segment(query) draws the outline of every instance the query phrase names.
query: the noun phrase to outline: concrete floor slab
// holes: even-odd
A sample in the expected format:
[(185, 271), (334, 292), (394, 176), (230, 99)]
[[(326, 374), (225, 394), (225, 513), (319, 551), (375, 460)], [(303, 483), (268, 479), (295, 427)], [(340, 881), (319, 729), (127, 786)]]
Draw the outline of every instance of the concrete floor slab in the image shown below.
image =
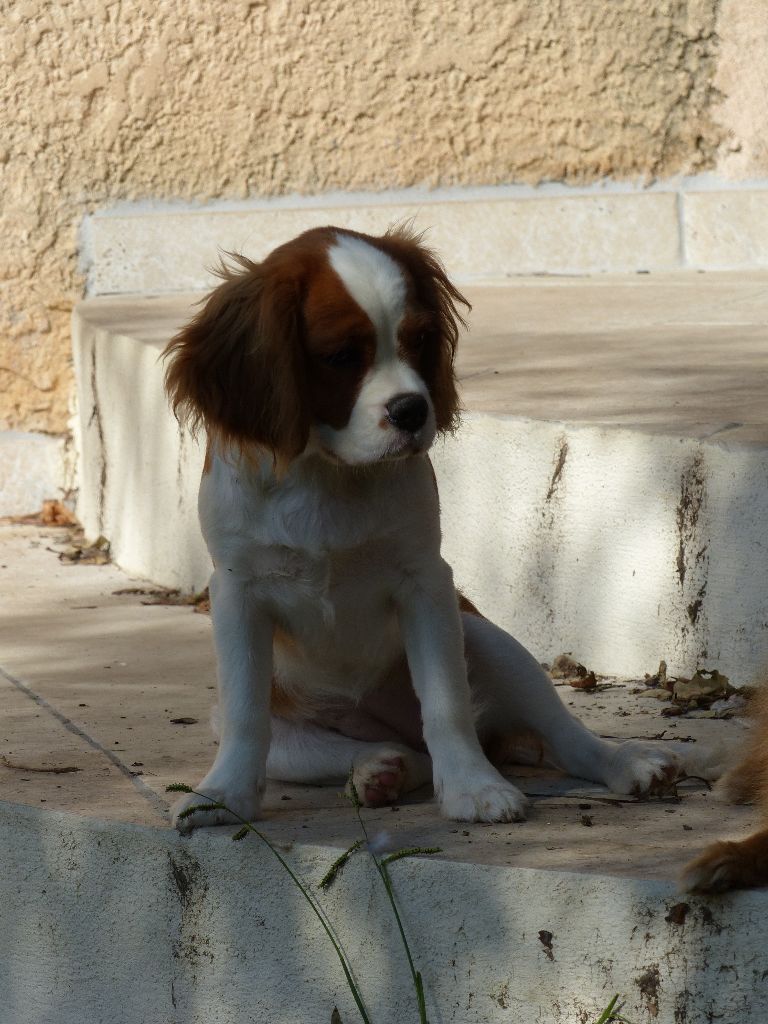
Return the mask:
[[(4, 592), (16, 595), (0, 620), (1, 679), (6, 693), (2, 714), (3, 755), (10, 766), (0, 763), (5, 799), (141, 824), (164, 822), (165, 786), (177, 780), (194, 785), (206, 772), (216, 751), (208, 720), (215, 700), (215, 667), (209, 618), (187, 607), (142, 604), (152, 596), (114, 593), (140, 586), (114, 567), (65, 565), (51, 549), (64, 531), (7, 526), (0, 530)], [(441, 845), (445, 857), (491, 864), (610, 873), (623, 876), (670, 879), (684, 859), (718, 835), (746, 833), (757, 822), (753, 811), (742, 807), (713, 808), (713, 798), (699, 785), (687, 785), (683, 801), (642, 803), (616, 798), (598, 786), (545, 770), (522, 768), (515, 772), (534, 803), (529, 823), (519, 826), (461, 826), (442, 820), (428, 791), (404, 802), (398, 810), (369, 811), (372, 828), (396, 833), (398, 845)], [(660, 738), (660, 742), (740, 745), (744, 726), (738, 721), (662, 718), (662, 704), (632, 695), (632, 681), (609, 680), (597, 693), (581, 693), (563, 685), (561, 695), (586, 722), (603, 734), (623, 738)], [(346, 847), (355, 839), (358, 828), (348, 805), (336, 789), (272, 784), (267, 801), (270, 833), (284, 843), (297, 839)], [(32, 769), (79, 767), (81, 771), (60, 774)]]

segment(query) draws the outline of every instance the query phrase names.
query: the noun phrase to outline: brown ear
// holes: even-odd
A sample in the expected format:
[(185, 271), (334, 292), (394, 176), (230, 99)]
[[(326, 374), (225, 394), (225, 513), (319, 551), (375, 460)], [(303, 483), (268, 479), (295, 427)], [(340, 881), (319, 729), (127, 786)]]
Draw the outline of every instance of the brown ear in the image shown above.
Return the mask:
[(196, 429), (202, 424), (210, 436), (241, 446), (254, 444), (270, 451), (276, 462), (287, 463), (305, 448), (309, 431), (309, 415), (304, 397), (304, 364), (300, 341), (300, 311), (297, 282), (235, 254), (236, 267), (222, 266), (219, 272), (225, 281), (208, 297), (200, 313), (173, 338), (164, 351), (164, 358), (169, 359), (164, 383), (175, 414)]
[(467, 323), (456, 307), (458, 302), (471, 311), (471, 304), (450, 281), (438, 256), (423, 244), (423, 233), (414, 232), (409, 223), (390, 228), (382, 239), (383, 247), (406, 267), (414, 283), (417, 302), (434, 317), (434, 328), (426, 333), (421, 349), (418, 369), (429, 389), (434, 407), (438, 432), (453, 431), (458, 424), (460, 407), (454, 366), (460, 326), (466, 329)]

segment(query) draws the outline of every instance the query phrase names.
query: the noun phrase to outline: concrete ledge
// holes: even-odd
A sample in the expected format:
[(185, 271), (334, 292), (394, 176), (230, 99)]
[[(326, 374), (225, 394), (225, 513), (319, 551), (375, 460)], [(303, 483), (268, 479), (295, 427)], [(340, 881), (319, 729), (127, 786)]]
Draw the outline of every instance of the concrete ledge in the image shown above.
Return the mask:
[(311, 227), (332, 224), (378, 235), (397, 222), (411, 218), (419, 229), (429, 228), (429, 241), (445, 258), (450, 273), (460, 280), (497, 279), (516, 274), (617, 272), (668, 269), (679, 266), (676, 197), (671, 193), (585, 195), (522, 199), (394, 201), (388, 203), (258, 209), (119, 214), (92, 217), (86, 229), (90, 256), (89, 287), (90, 294), (206, 289), (214, 282), (210, 271), (223, 251), (241, 251), (259, 260), (281, 243)]
[[(135, 1024), (202, 1024), (278, 1020), (283, 1024), (327, 1021), (337, 1005), (345, 1022), (359, 1019), (329, 943), (270, 853), (253, 841), (233, 844), (221, 835), (198, 834), (186, 841), (167, 831), (0, 804), (0, 855), (6, 867), (0, 886), (0, 923), (7, 952), (0, 980), (0, 997), (8, 1019), (18, 1024)], [(421, 859), (394, 864), (392, 874), (417, 964), (423, 974), (430, 1020), (471, 1024), (538, 1019), (558, 1024), (595, 1020), (614, 992), (626, 994), (625, 1014), (637, 1023), (757, 1019), (768, 962), (768, 894), (751, 892), (712, 903), (679, 900), (669, 884)], [(379, 883), (366, 859), (353, 860), (333, 890), (322, 898), (350, 956), (374, 1020), (415, 1020), (414, 1001), (405, 963)], [(300, 843), (287, 854), (293, 866), (316, 884), (339, 851)]]
[(685, 195), (684, 212), (686, 257), (690, 265), (710, 270), (768, 267), (768, 190), (705, 192)]
[(211, 268), (217, 264), (221, 251), (241, 251), (256, 259), (307, 228), (330, 223), (376, 234), (402, 219), (412, 219), (444, 257), (450, 274), (462, 282), (493, 281), (526, 274), (584, 274), (669, 271), (687, 268), (707, 270), (750, 270), (768, 267), (768, 188), (765, 181), (738, 186), (703, 175), (647, 187), (609, 182), (581, 189), (552, 184), (539, 187), (507, 186), (301, 196), (211, 204), (200, 208), (178, 204), (127, 203), (87, 216), (81, 229), (81, 265), (88, 278), (88, 295), (205, 290), (212, 286)]
[(6, 431), (0, 433), (0, 516), (21, 515), (39, 511), (45, 499), (62, 497), (71, 475), (67, 466), (67, 444), (64, 438), (34, 433)]
[[(639, 677), (665, 657), (672, 673), (690, 675), (700, 666), (718, 667), (740, 685), (760, 679), (768, 662), (764, 583), (768, 575), (768, 418), (765, 413), (768, 276), (679, 274), (587, 279), (524, 280), (500, 288), (472, 288), (473, 334), (462, 341), (458, 366), (466, 413), (460, 433), (436, 447), (434, 457), (444, 508), (445, 551), (460, 585), (479, 605), (546, 661), (566, 649), (600, 672)], [(186, 590), (202, 588), (211, 570), (196, 522), (196, 492), (203, 452), (178, 427), (166, 409), (157, 357), (163, 345), (190, 313), (189, 298), (103, 298), (82, 303), (75, 314), (74, 332), (79, 401), (80, 515), (89, 533), (107, 535), (117, 562), (131, 572)]]

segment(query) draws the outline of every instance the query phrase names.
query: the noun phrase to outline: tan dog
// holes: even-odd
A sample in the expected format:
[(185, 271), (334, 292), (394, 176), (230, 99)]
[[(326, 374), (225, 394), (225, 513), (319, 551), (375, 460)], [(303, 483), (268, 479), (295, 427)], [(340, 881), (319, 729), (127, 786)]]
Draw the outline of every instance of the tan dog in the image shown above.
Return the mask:
[(685, 867), (681, 885), (688, 890), (704, 892), (715, 892), (768, 885), (768, 692), (764, 692), (757, 698), (755, 710), (755, 724), (749, 749), (743, 761), (720, 781), (718, 789), (724, 798), (736, 803), (758, 802), (766, 821), (764, 828), (741, 841), (722, 841), (711, 844), (701, 855)]

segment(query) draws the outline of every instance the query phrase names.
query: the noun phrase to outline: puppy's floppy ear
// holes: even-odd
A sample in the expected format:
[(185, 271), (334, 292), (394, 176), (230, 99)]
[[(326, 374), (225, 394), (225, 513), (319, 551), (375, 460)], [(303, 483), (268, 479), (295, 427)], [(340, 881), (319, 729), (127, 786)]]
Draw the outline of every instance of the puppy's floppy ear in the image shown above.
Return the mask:
[(454, 366), (460, 326), (466, 329), (467, 323), (456, 307), (460, 303), (469, 311), (472, 306), (450, 281), (438, 256), (423, 244), (423, 233), (415, 232), (409, 222), (390, 228), (382, 239), (383, 247), (405, 266), (413, 280), (417, 301), (433, 317), (433, 327), (425, 332), (420, 349), (418, 369), (429, 389), (435, 411), (437, 429), (441, 432), (453, 431), (458, 424), (460, 408)]
[(286, 464), (306, 447), (310, 424), (305, 392), (305, 368), (301, 342), (301, 313), (298, 281), (276, 269), (235, 254), (236, 268), (222, 264), (219, 274), (225, 281), (209, 295), (201, 311), (173, 338), (163, 353), (168, 362), (164, 383), (175, 414), (196, 429), (202, 424), (210, 435), (240, 446), (257, 445), (271, 452), (276, 462)]

